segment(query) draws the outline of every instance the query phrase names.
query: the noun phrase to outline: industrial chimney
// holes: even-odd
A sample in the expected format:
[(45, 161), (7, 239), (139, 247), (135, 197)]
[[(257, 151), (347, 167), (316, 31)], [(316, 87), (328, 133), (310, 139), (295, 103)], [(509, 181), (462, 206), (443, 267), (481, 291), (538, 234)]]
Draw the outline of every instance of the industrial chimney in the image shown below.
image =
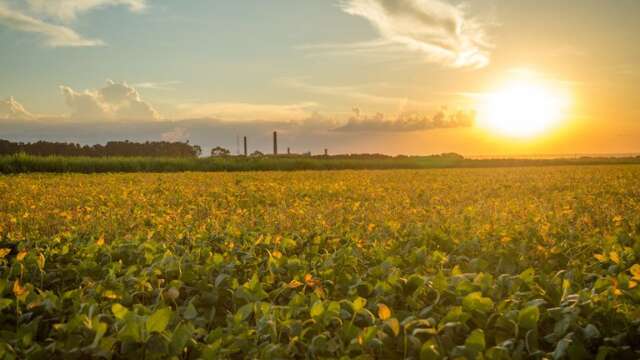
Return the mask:
[(245, 135), (243, 139), (244, 143), (244, 155), (245, 157), (248, 156), (247, 143), (247, 138)]
[(273, 133), (273, 153), (274, 155), (278, 155), (277, 138), (277, 133), (275, 130)]

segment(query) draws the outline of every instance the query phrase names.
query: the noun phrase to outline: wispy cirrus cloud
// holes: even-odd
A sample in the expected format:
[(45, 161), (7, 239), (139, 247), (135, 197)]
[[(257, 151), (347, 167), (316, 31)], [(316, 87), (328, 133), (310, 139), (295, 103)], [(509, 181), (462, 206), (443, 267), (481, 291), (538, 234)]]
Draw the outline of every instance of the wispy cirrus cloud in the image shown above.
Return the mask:
[(40, 14), (50, 17), (56, 18), (65, 22), (69, 22), (75, 20), (78, 15), (88, 12), (92, 10), (112, 6), (126, 6), (131, 12), (140, 12), (147, 8), (147, 4), (146, 0), (27, 0), (28, 6), (31, 11)]
[(454, 67), (463, 67), (482, 68), (489, 64), (492, 45), (487, 39), (487, 35), (483, 25), (467, 15), (464, 8), (439, 0), (342, 0), (339, 7), (346, 13), (367, 19), (376, 29), (380, 35), (380, 39), (372, 41), (349, 44), (322, 44), (315, 49), (322, 49), (326, 51), (343, 52), (350, 48), (358, 53), (374, 50), (395, 52), (398, 45), (424, 56), (427, 61)]
[(44, 44), (51, 47), (86, 47), (101, 46), (105, 43), (99, 39), (88, 38), (75, 31), (69, 24), (78, 16), (89, 11), (110, 6), (126, 6), (131, 12), (139, 12), (145, 9), (147, 5), (146, 0), (28, 0), (16, 3), (9, 3), (4, 0), (0, 0), (0, 24), (17, 31), (39, 34), (44, 40)]
[(142, 82), (133, 84), (132, 86), (139, 89), (164, 90), (163, 91), (175, 90), (175, 86), (183, 83), (180, 81), (165, 81), (163, 82)]
[(5, 4), (0, 1), (0, 23), (14, 30), (38, 34), (43, 37), (46, 45), (53, 47), (60, 47), (64, 46), (71, 47), (78, 47), (95, 46), (104, 45), (101, 40), (86, 38), (79, 34), (70, 27), (63, 25), (52, 24), (10, 8)]

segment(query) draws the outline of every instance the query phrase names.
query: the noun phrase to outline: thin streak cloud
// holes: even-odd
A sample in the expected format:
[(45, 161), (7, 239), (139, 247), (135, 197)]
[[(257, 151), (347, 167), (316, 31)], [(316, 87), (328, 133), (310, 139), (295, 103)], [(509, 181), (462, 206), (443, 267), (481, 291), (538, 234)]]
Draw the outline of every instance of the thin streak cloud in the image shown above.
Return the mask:
[(99, 46), (104, 44), (101, 40), (85, 38), (74, 30), (66, 26), (52, 24), (11, 9), (4, 4), (0, 2), (0, 24), (14, 30), (38, 34), (43, 37), (46, 45), (53, 47), (82, 47)]

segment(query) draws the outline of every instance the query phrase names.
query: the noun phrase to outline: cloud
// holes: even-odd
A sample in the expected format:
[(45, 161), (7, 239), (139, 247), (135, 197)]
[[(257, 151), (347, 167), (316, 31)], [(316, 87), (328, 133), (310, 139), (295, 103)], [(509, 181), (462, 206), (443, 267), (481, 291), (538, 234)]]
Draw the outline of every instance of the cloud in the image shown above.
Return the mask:
[(72, 47), (83, 47), (104, 45), (101, 40), (90, 39), (83, 37), (67, 26), (51, 24), (14, 10), (8, 8), (7, 6), (0, 2), (0, 23), (12, 29), (25, 32), (35, 33), (44, 37), (46, 45), (53, 47), (61, 47), (65, 46)]
[(178, 108), (184, 118), (213, 118), (224, 119), (230, 121), (297, 121), (302, 120), (308, 117), (311, 109), (317, 105), (312, 102), (306, 102), (290, 104), (262, 104), (235, 102), (213, 102), (209, 103), (187, 103), (179, 105)]
[(78, 15), (99, 8), (104, 8), (110, 6), (116, 6), (120, 5), (125, 6), (132, 12), (138, 12), (142, 11), (147, 7), (146, 0), (27, 0), (30, 10), (37, 13), (56, 18), (65, 22), (68, 22), (76, 19)]
[(23, 105), (16, 101), (13, 97), (9, 97), (8, 99), (4, 100), (0, 100), (0, 119), (22, 120), (26, 120), (33, 119), (34, 115), (29, 112), (25, 109)]
[(355, 44), (356, 49), (369, 48), (382, 48), (395, 44), (400, 44), (411, 50), (424, 54), (428, 61), (440, 63), (448, 66), (481, 68), (487, 66), (490, 61), (490, 50), (493, 46), (486, 40), (486, 33), (482, 25), (475, 20), (468, 17), (462, 7), (455, 6), (440, 0), (344, 0), (340, 4), (343, 11), (354, 16), (360, 16), (368, 20), (378, 31), (382, 39), (378, 41)]
[(134, 87), (140, 89), (163, 90), (175, 90), (175, 85), (183, 84), (182, 83), (181, 81), (166, 81), (164, 82), (144, 82), (133, 84)]
[(161, 118), (156, 110), (149, 104), (141, 99), (140, 95), (136, 89), (124, 83), (117, 83), (108, 79), (106, 87), (96, 90), (87, 90), (79, 92), (67, 86), (61, 86), (60, 88), (67, 104), (72, 110), (71, 118), (76, 119), (89, 120), (157, 120)]
[(77, 16), (92, 10), (118, 5), (125, 6), (132, 12), (141, 12), (147, 7), (147, 0), (26, 0), (26, 5), (18, 8), (10, 8), (4, 0), (0, 0), (0, 23), (14, 30), (38, 34), (42, 36), (47, 46), (56, 47), (87, 47), (104, 45), (103, 40), (87, 38), (79, 34), (72, 28), (68, 24), (77, 18)]
[(450, 112), (445, 109), (439, 111), (431, 117), (416, 113), (403, 113), (393, 120), (386, 120), (384, 114), (380, 113), (370, 116), (361, 114), (360, 109), (354, 109), (354, 113), (343, 126), (334, 129), (335, 131), (344, 132), (408, 132), (449, 128), (464, 128), (473, 126), (475, 122), (475, 113), (470, 111), (460, 111)]
[(161, 138), (163, 141), (176, 142), (182, 142), (188, 140), (190, 135), (188, 131), (183, 127), (177, 127), (161, 134)]

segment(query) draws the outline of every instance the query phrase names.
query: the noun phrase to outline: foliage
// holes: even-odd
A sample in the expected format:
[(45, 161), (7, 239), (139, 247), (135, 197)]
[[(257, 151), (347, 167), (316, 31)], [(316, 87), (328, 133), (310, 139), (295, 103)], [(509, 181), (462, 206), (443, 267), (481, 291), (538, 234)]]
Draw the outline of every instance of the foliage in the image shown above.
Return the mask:
[(212, 148), (211, 152), (211, 156), (216, 157), (229, 156), (230, 154), (230, 150), (227, 149), (219, 146), (215, 146), (217, 147)]
[(99, 144), (90, 146), (71, 143), (67, 143), (40, 141), (32, 143), (13, 142), (0, 139), (0, 155), (12, 155), (21, 153), (39, 156), (74, 156), (97, 157), (113, 156), (130, 157), (196, 157), (200, 155), (202, 150), (199, 146), (181, 142), (175, 142), (159, 141), (139, 143), (127, 141), (110, 141), (103, 145)]
[(321, 156), (301, 155), (262, 155), (258, 152), (248, 156), (214, 156), (206, 158), (184, 157), (86, 157), (36, 156), (21, 154), (6, 156), (0, 155), (0, 173), (6, 174), (40, 172), (66, 173), (143, 172), (223, 171), (280, 171), (313, 170), (410, 169), (500, 167), (579, 165), (601, 165), (640, 164), (640, 157), (614, 158), (545, 159), (466, 159), (456, 154), (445, 154), (425, 156), (399, 156), (393, 157), (376, 154), (360, 154)]
[(120, 358), (143, 359), (295, 358), (474, 359), (635, 359), (640, 357), (640, 187), (640, 167), (630, 166), (495, 169), (458, 169), (381, 171), (143, 174), (36, 174), (0, 176), (0, 358)]

